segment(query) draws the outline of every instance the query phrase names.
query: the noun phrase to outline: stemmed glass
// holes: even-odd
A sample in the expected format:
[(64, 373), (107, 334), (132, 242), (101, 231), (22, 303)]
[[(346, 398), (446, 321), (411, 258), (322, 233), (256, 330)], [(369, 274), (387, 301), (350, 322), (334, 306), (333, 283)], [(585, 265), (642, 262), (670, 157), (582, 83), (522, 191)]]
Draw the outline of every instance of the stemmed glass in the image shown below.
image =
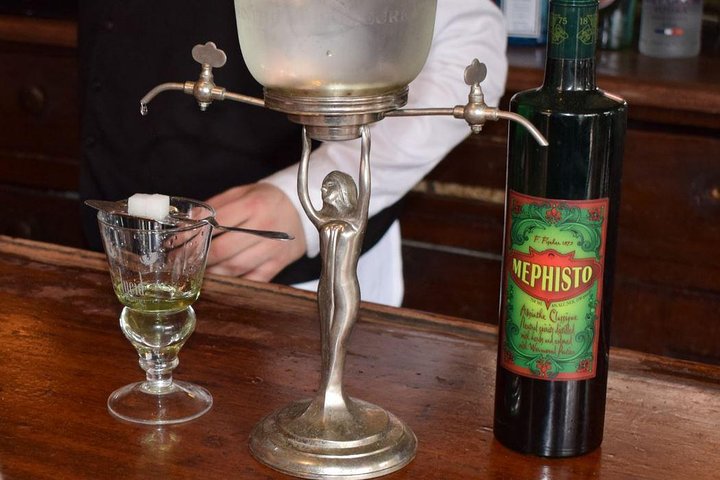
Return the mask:
[(195, 328), (196, 316), (191, 305), (199, 296), (212, 234), (212, 226), (209, 220), (214, 217), (214, 210), (209, 205), (190, 199), (171, 197), (171, 207), (186, 219), (180, 223), (166, 223), (118, 213), (99, 210), (97, 217), (115, 293), (124, 307), (120, 316), (120, 328), (139, 354), (139, 364), (146, 373), (146, 380), (126, 385), (111, 394), (107, 403), (110, 414), (130, 422), (157, 425), (180, 423), (194, 419), (207, 412), (212, 406), (212, 397), (207, 390), (191, 383), (173, 380), (172, 371), (178, 364), (178, 353)]

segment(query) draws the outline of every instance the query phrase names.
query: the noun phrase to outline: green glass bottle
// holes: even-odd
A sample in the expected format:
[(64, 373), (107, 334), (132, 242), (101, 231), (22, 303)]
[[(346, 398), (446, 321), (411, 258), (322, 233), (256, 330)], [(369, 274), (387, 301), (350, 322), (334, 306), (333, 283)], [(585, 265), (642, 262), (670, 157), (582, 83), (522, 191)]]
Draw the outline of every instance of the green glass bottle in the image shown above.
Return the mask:
[(520, 125), (510, 125), (508, 152), (507, 195), (498, 362), (495, 401), (494, 434), (501, 443), (520, 452), (553, 457), (577, 456), (594, 449), (602, 442), (607, 377), (614, 262), (627, 103), (598, 89), (595, 80), (595, 56), (598, 10), (598, 0), (550, 0), (547, 56), (544, 84), (540, 88), (518, 93), (512, 98), (510, 108), (531, 121), (548, 139), (549, 147), (541, 147)]

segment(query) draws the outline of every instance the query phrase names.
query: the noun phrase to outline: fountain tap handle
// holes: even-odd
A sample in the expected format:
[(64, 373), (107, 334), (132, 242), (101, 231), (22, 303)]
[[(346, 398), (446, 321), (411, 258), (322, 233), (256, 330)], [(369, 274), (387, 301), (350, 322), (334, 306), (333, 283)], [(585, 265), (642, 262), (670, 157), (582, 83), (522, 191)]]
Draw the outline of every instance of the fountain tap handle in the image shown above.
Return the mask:
[(464, 81), (470, 88), (470, 92), (468, 96), (468, 103), (464, 106), (458, 106), (455, 115), (458, 118), (464, 118), (470, 126), (473, 133), (481, 133), (484, 124), (488, 119), (493, 120), (492, 110), (485, 102), (481, 84), (487, 77), (487, 66), (476, 58), (467, 66), (464, 72)]
[(206, 110), (213, 100), (217, 99), (222, 100), (225, 94), (225, 89), (215, 86), (212, 69), (224, 66), (227, 60), (227, 57), (223, 50), (218, 49), (213, 42), (207, 42), (203, 45), (199, 44), (193, 47), (192, 52), (193, 59), (202, 65), (200, 77), (193, 87), (193, 93), (201, 110)]
[(464, 76), (465, 83), (470, 86), (470, 92), (468, 96), (468, 103), (463, 106), (457, 106), (454, 110), (454, 116), (457, 118), (464, 118), (470, 126), (473, 133), (480, 133), (486, 121), (490, 120), (496, 121), (502, 118), (520, 123), (523, 127), (527, 129), (530, 133), (540, 145), (544, 146), (548, 145), (547, 141), (534, 125), (522, 116), (515, 113), (502, 111), (497, 108), (490, 107), (485, 103), (482, 89), (480, 84), (487, 78), (487, 66), (475, 58), (470, 65), (465, 69)]
[(464, 76), (465, 83), (470, 86), (475, 86), (476, 84), (479, 88), (481, 82), (485, 80), (487, 76), (487, 68), (485, 64), (478, 61), (478, 59), (474, 59), (472, 63), (465, 69)]
[(192, 52), (192, 56), (194, 60), (204, 66), (206, 65), (212, 68), (219, 68), (225, 65), (227, 57), (224, 51), (216, 47), (215, 42), (207, 42), (203, 45), (199, 44), (193, 47)]

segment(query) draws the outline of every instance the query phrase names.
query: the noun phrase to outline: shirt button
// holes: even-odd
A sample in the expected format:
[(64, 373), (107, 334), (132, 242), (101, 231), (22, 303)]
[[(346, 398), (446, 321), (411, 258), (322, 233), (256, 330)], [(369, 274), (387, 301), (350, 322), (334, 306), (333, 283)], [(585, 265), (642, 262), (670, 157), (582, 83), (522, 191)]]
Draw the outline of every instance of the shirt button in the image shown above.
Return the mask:
[(106, 20), (103, 24), (103, 26), (104, 30), (109, 31), (110, 31), (114, 30), (115, 26), (114, 22), (111, 20)]

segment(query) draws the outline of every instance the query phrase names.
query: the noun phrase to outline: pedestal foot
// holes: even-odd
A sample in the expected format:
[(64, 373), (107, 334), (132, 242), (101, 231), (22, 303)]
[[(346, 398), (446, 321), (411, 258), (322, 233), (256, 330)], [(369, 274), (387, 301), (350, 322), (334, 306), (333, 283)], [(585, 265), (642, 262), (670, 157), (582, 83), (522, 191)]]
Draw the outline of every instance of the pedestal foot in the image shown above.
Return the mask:
[(252, 432), (250, 439), (250, 449), (256, 459), (272, 468), (287, 474), (307, 479), (367, 479), (389, 474), (407, 465), (415, 456), (417, 441), (415, 435), (401, 420), (378, 406), (351, 398), (346, 409), (336, 410), (316, 408), (310, 400), (299, 401), (272, 413), (261, 421)]

